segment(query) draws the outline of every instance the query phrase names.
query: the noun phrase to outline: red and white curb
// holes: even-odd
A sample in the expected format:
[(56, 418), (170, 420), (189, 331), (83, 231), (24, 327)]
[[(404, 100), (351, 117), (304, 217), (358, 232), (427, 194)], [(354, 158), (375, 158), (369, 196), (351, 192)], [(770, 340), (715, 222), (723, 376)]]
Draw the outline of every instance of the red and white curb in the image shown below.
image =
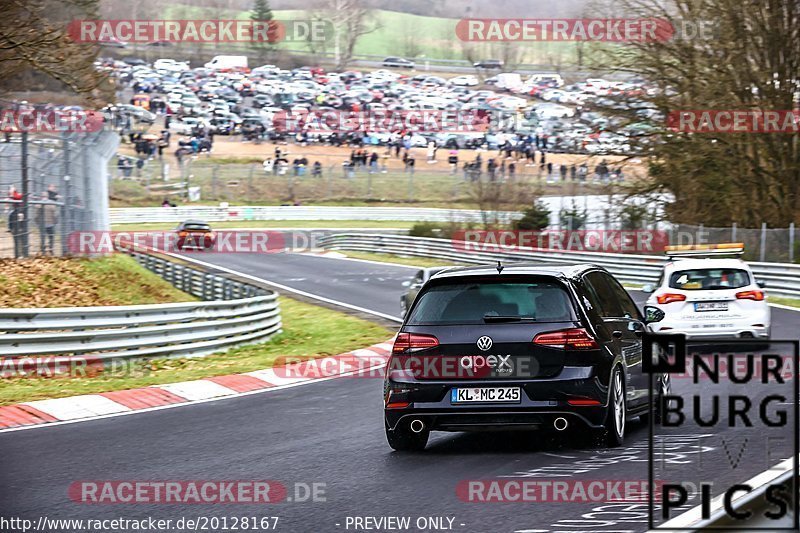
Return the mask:
[(220, 376), (135, 389), (34, 401), (8, 406), (0, 406), (0, 432), (26, 429), (43, 425), (65, 423), (117, 416), (131, 413), (223, 399), (343, 377), (385, 365), (393, 346), (391, 341), (337, 355), (313, 360), (314, 368), (339, 369), (349, 366), (341, 364), (343, 360), (363, 362), (371, 366), (354, 371), (326, 372), (321, 376), (302, 377), (303, 372), (294, 372), (287, 366), (254, 371), (246, 373)]

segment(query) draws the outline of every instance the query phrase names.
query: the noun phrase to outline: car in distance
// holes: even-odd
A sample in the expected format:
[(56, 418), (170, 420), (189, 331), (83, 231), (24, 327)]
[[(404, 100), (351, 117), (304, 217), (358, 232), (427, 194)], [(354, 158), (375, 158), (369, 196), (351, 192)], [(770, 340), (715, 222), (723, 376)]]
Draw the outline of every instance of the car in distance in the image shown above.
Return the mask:
[(408, 68), (412, 69), (416, 66), (414, 62), (400, 57), (391, 56), (384, 59), (382, 63), (382, 67), (389, 67)]
[(206, 250), (214, 247), (216, 240), (216, 236), (208, 223), (197, 220), (186, 220), (178, 225), (175, 231), (177, 232), (176, 245), (177, 249), (182, 250)]
[(473, 64), (474, 68), (485, 69), (500, 69), (505, 65), (502, 61), (498, 59), (483, 59)]
[(749, 266), (739, 258), (723, 256), (740, 255), (744, 252), (742, 243), (725, 243), (716, 245), (672, 246), (666, 248), (671, 261), (666, 264), (657, 282), (643, 287), (643, 291), (651, 293), (645, 306), (660, 309), (665, 317), (653, 328), (657, 333), (684, 334), (690, 340), (769, 339), (771, 330), (771, 313), (764, 288), (765, 284), (756, 280)]
[(122, 115), (126, 115), (131, 117), (138, 122), (148, 124), (154, 124), (157, 116), (153, 113), (141, 107), (128, 104), (117, 104), (113, 106), (108, 106), (103, 110), (111, 112), (113, 107), (114, 111)]
[[(386, 371), (384, 385), (385, 430), (389, 446), (399, 451), (424, 450), (431, 431), (460, 431), (513, 429), (566, 430), (570, 426), (595, 430), (609, 446), (619, 446), (624, 440), (627, 418), (649, 414), (649, 376), (642, 369), (642, 336), (646, 327), (644, 318), (626, 291), (605, 269), (592, 265), (537, 265), (519, 264), (509, 266), (452, 268), (432, 276), (422, 288), (407, 314), (395, 340)], [(669, 392), (669, 380), (660, 376), (655, 381), (655, 396)]]
[(476, 86), (480, 83), (477, 77), (473, 75), (461, 75), (449, 79), (448, 81), (451, 85), (459, 87), (469, 87)]
[(422, 286), (429, 280), (431, 276), (449, 267), (432, 267), (428, 268), (424, 268), (417, 271), (413, 279), (404, 282), (403, 286), (409, 288), (401, 297), (401, 317), (405, 317), (407, 311), (413, 303)]

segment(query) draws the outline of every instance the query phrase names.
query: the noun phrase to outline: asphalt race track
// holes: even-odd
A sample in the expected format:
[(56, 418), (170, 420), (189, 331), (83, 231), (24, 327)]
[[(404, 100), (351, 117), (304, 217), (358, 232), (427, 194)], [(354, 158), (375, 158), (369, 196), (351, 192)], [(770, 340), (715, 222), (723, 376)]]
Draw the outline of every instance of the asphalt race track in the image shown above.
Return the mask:
[[(461, 501), (455, 491), (460, 482), (492, 478), (615, 480), (647, 480), (648, 430), (646, 423), (629, 421), (626, 447), (606, 451), (576, 434), (560, 441), (543, 434), (519, 433), (456, 434), (434, 433), (424, 454), (397, 454), (388, 447), (383, 434), (381, 380), (372, 378), (342, 378), (226, 400), (107, 419), (0, 434), (0, 515), (30, 518), (179, 518), (251, 516), (279, 516), (276, 531), (307, 532), (365, 531), (348, 526), (348, 517), (409, 516), (413, 527), (419, 517), (444, 517), (443, 525), (455, 531), (475, 532), (618, 531), (646, 531), (648, 507), (645, 502), (529, 503), (486, 503)], [(403, 281), (414, 275), (412, 268), (299, 254), (238, 255), (203, 255), (203, 260), (310, 293), (387, 314), (397, 315)], [(69, 500), (68, 486), (80, 480), (277, 480), (287, 487), (289, 497), (296, 500), (295, 484), (324, 483), (324, 501), (288, 501), (269, 505), (80, 504)], [(773, 448), (771, 463), (754, 444), (762, 435), (725, 428), (708, 431), (689, 425), (663, 433), (669, 436), (666, 478), (674, 480), (698, 478), (697, 450), (707, 449), (700, 470), (715, 473), (715, 480), (724, 484), (747, 480), (791, 453), (789, 439)], [(800, 314), (773, 308), (773, 339), (796, 338)], [(749, 392), (755, 399), (767, 392), (755, 382)], [(688, 392), (691, 384), (675, 380), (673, 390)], [(731, 464), (730, 446), (739, 456), (735, 469)], [(791, 429), (781, 428), (774, 434), (788, 436)], [(750, 446), (742, 446), (742, 438), (749, 438)]]

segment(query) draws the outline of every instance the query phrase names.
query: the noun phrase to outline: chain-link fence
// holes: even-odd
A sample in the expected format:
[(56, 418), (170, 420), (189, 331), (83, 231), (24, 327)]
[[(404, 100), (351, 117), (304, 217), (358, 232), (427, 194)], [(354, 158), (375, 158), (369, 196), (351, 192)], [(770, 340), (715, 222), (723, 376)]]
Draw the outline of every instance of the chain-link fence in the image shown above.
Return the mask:
[(117, 134), (107, 130), (90, 133), (37, 134), (27, 133), (8, 133), (0, 136), (0, 211), (3, 215), (0, 224), (0, 257), (26, 257), (39, 254), (66, 255), (69, 233), (76, 231), (108, 230), (108, 161), (116, 151), (119, 142)]
[(485, 161), (480, 171), (460, 164), (446, 170), (428, 168), (425, 160), (404, 168), (388, 166), (383, 158), (374, 164), (348, 165), (347, 160), (334, 164), (316, 164), (313, 154), (303, 154), (306, 164), (217, 163), (201, 155), (195, 158), (187, 158), (179, 165), (173, 158), (127, 159), (123, 156), (111, 163), (110, 172), (115, 178), (112, 184), (111, 197), (127, 205), (152, 205), (166, 198), (179, 202), (190, 198), (189, 189), (194, 191), (194, 201), (214, 202), (218, 201), (280, 204), (300, 202), (344, 201), (425, 202), (448, 204), (455, 202), (476, 203), (476, 183), (506, 184), (509, 188), (526, 186), (532, 193), (561, 194), (598, 194), (626, 182), (626, 175), (611, 174), (601, 177), (593, 173), (582, 174), (576, 171), (573, 179), (568, 167), (563, 176), (558, 164), (549, 169), (545, 166), (516, 163), (513, 169), (507, 164), (487, 172)]
[[(723, 242), (743, 242), (745, 252), (743, 258), (750, 261), (773, 262), (800, 262), (800, 245), (795, 225), (791, 224), (788, 228), (768, 228), (765, 223), (759, 228), (741, 228), (736, 225), (728, 227), (708, 227), (691, 225), (677, 224), (670, 227), (670, 241), (674, 244), (718, 243)], [(685, 241), (692, 235), (696, 242), (690, 243)]]

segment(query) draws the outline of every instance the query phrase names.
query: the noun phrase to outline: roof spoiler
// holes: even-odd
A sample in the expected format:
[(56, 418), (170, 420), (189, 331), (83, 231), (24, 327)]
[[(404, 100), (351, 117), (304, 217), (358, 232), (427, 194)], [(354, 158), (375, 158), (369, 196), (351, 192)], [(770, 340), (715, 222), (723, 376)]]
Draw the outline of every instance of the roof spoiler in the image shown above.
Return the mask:
[(721, 243), (719, 244), (689, 245), (670, 245), (665, 247), (665, 254), (670, 258), (703, 257), (726, 256), (741, 256), (744, 252), (744, 243)]

